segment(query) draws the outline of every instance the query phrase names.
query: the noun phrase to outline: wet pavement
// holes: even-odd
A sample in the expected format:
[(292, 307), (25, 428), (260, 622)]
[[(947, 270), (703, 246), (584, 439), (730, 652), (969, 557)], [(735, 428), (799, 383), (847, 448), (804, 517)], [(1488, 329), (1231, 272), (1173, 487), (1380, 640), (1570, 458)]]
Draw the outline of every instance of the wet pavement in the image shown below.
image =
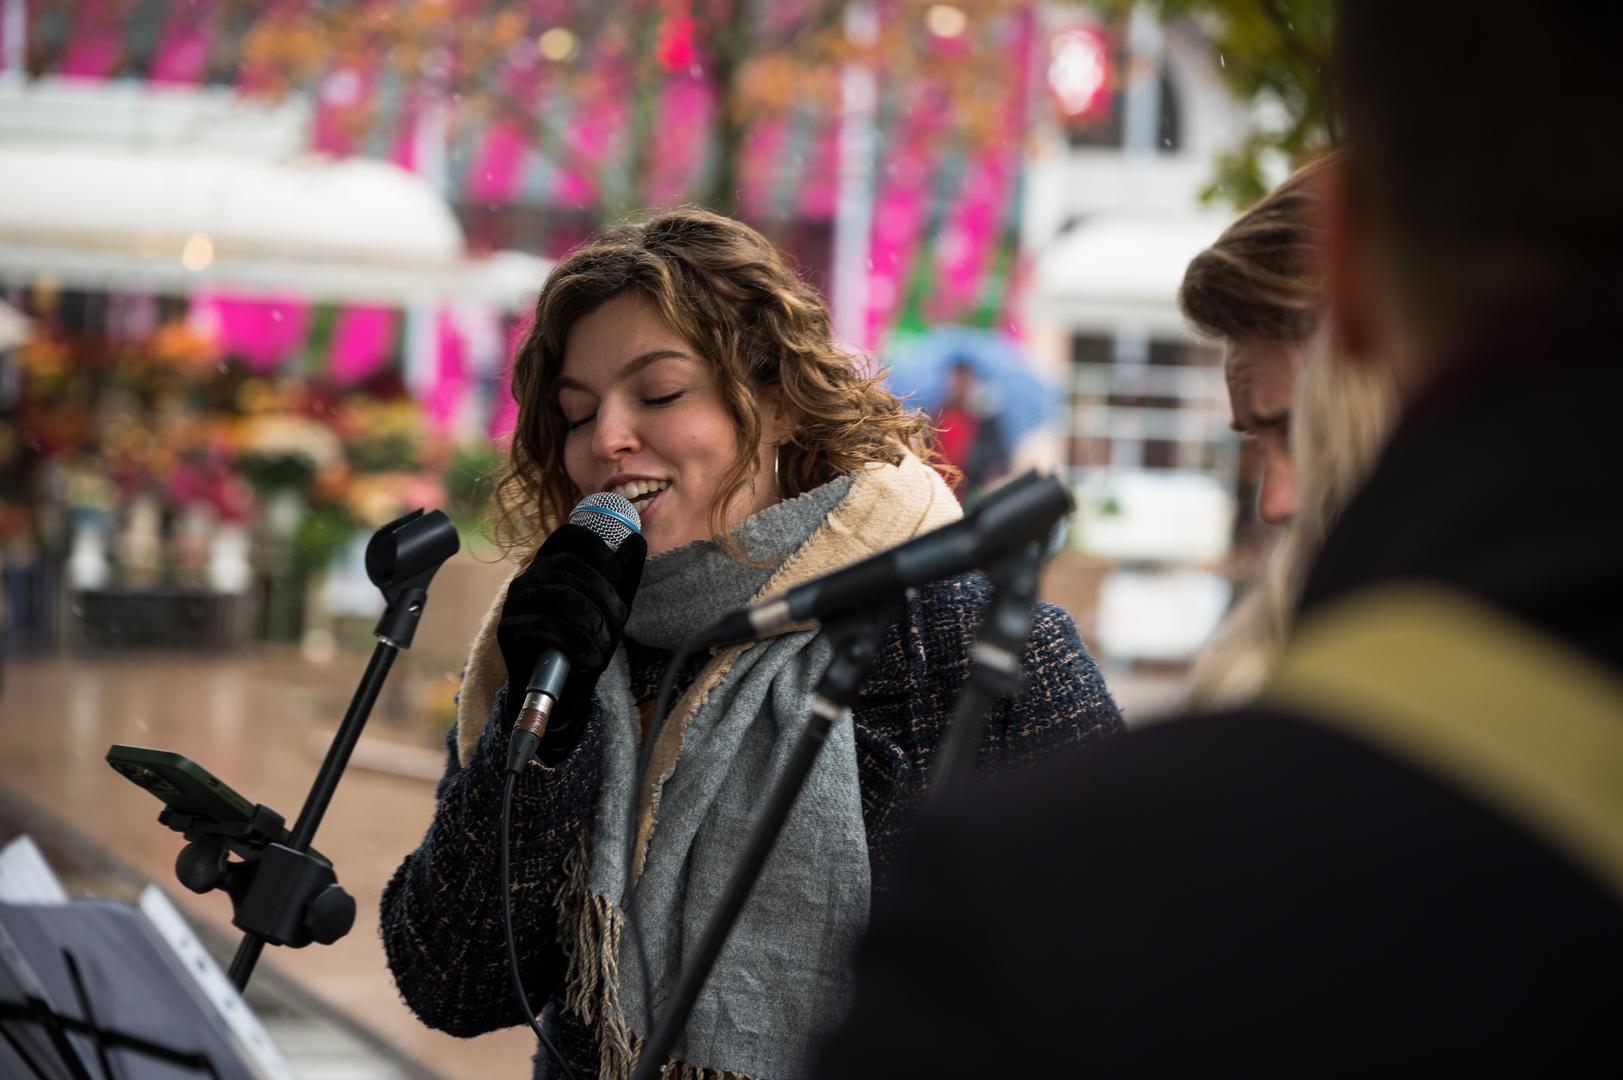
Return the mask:
[[(148, 878), (205, 929), (235, 936), (228, 899), (217, 893), (199, 897), (177, 884), (172, 866), (183, 840), (156, 822), (161, 803), (112, 771), (104, 759), (109, 744), (124, 743), (176, 750), (200, 763), (252, 801), (263, 803), (295, 819), (318, 768), (326, 737), (342, 717), (366, 657), (345, 655), (325, 666), (304, 662), (294, 653), (267, 654), (196, 658), (170, 654), (8, 659), (0, 705), (0, 785), (37, 815), (44, 814)], [(318, 1005), (341, 1011), (403, 1055), (446, 1077), (528, 1077), (534, 1038), (527, 1029), (515, 1028), (466, 1041), (425, 1029), (398, 998), (387, 969), (377, 929), (380, 891), (405, 854), (419, 843), (432, 813), (434, 786), (431, 780), (353, 767), (342, 778), (315, 841), (358, 904), (352, 933), (333, 945), (295, 950), (268, 948), (261, 962), (313, 994)], [(370, 746), (368, 756), (395, 757), (410, 770), (436, 758), (431, 751)]]

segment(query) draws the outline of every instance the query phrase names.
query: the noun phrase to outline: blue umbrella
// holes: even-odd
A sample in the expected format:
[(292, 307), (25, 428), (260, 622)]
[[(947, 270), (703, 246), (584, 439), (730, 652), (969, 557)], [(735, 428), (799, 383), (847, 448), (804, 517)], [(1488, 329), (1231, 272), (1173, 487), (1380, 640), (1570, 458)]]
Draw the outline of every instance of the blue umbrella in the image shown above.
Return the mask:
[(922, 408), (934, 415), (944, 401), (955, 366), (967, 362), (986, 395), (990, 406), (1011, 446), (1035, 429), (1056, 422), (1061, 401), (1061, 389), (1039, 376), (1019, 342), (997, 331), (957, 326), (937, 326), (900, 346), (889, 359), (891, 369), (887, 385), (911, 407)]

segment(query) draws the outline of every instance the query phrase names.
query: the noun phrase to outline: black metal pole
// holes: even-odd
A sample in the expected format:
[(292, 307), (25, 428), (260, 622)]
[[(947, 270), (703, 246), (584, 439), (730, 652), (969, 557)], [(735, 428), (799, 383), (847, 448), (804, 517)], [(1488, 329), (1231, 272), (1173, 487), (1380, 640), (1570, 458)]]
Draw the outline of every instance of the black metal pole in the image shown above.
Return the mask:
[(957, 700), (954, 715), (937, 752), (926, 799), (933, 805), (943, 794), (971, 780), (985, 715), (994, 700), (1017, 693), (1020, 680), (1019, 659), (1029, 636), (1032, 623), (1042, 548), (1034, 543), (987, 568), (994, 592), (971, 655), (971, 665)]
[(310, 793), (291, 832), (289, 847), (301, 852), (307, 850), (330, 802), (398, 651), (393, 641), (380, 640), (377, 645), (314, 782)]
[(250, 933), (244, 936), (234, 957), (228, 974), (231, 981), (240, 993), (244, 991), (247, 983), (264, 949), (265, 940), (256, 934)]
[(952, 717), (937, 751), (927, 792), (927, 802), (934, 803), (946, 791), (956, 786), (973, 772), (975, 755), (985, 714), (999, 695), (997, 689), (990, 685), (985, 670), (973, 663), (958, 694)]
[(835, 659), (817, 686), (809, 720), (750, 835), (747, 845), (704, 929), (696, 949), (682, 971), (663, 1019), (645, 1044), (632, 1080), (656, 1080), (684, 1027), (707, 978), (728, 937), (835, 722), (848, 714), (860, 683), (871, 666), (881, 637), (895, 617), (896, 606), (888, 605), (880, 611), (850, 618), (825, 626), (835, 643)]
[[(315, 832), (325, 813), (399, 649), (391, 640), (379, 640), (360, 681), (344, 718), (332, 742), (290, 836), (287, 847), (302, 853), (308, 851)], [(239, 991), (243, 991), (263, 951), (265, 940), (257, 934), (248, 933), (244, 937), (232, 961), (229, 977)]]
[(826, 714), (819, 714), (819, 705), (814, 705), (812, 718), (798, 740), (783, 774), (759, 819), (694, 952), (682, 972), (662, 1022), (646, 1043), (633, 1080), (652, 1080), (660, 1075), (662, 1064), (671, 1051), (724, 944), (765, 863), (840, 710), (832, 705)]

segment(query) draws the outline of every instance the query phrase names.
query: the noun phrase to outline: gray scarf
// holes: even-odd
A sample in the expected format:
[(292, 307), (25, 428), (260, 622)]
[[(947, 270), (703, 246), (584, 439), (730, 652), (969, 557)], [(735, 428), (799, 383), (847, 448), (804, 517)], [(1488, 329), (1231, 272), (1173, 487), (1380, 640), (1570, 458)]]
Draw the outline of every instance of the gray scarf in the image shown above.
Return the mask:
[[(870, 879), (852, 728), (842, 724), (831, 734), (693, 1010), (673, 1057), (686, 1069), (788, 1080), (801, 1074), (806, 1052), (815, 1036), (840, 1018), (849, 999), (849, 955), (869, 913)], [(631, 1029), (641, 1028), (650, 986), (656, 1015), (661, 1014), (804, 724), (812, 689), (831, 659), (831, 648), (816, 630), (800, 630), (761, 642), (739, 653), (678, 732), (680, 751), (657, 783), (649, 819), (659, 823), (643, 836), (636, 901), (651, 967), (645, 978), (628, 935), (618, 943), (618, 1011)], [(649, 561), (626, 630), (633, 640), (670, 649), (726, 613), (749, 602), (845, 496), (852, 480), (843, 478), (750, 517), (734, 535), (760, 568), (735, 561), (709, 541), (690, 544)], [(622, 650), (599, 681), (597, 693), (607, 719), (603, 781), (593, 818), (587, 889), (617, 904), (627, 881), (625, 828), (639, 738), (639, 719)], [(601, 1076), (623, 1075), (631, 1063), (607, 1037)], [(628, 1030), (624, 1050), (650, 1033)], [(680, 724), (680, 704), (668, 723)]]

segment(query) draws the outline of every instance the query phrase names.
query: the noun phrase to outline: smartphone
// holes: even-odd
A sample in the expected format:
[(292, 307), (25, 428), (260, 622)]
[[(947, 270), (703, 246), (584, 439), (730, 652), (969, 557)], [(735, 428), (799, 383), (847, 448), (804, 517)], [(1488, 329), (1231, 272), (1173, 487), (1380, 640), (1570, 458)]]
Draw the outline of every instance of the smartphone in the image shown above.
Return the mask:
[[(116, 771), (162, 800), (169, 808), (180, 813), (226, 822), (248, 822), (253, 818), (254, 804), (191, 759), (171, 751), (117, 744), (112, 744), (105, 758)], [(290, 831), (285, 825), (271, 842), (285, 844), (290, 840)], [(307, 854), (330, 865), (328, 858), (312, 847)]]
[(172, 809), (182, 813), (225, 821), (247, 821), (253, 816), (254, 804), (196, 763), (184, 756), (170, 751), (114, 743), (105, 756), (112, 768), (157, 797)]

